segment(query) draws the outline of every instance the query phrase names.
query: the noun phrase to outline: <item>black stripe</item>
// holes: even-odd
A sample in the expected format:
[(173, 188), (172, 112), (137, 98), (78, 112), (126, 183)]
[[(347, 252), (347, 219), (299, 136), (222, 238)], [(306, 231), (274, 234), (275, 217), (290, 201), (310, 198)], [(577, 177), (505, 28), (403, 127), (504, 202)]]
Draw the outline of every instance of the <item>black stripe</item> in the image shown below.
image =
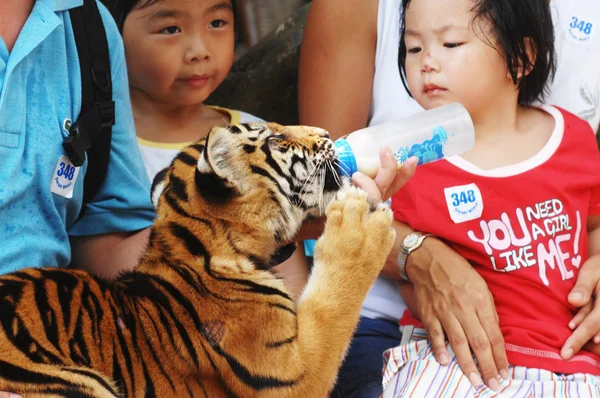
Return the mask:
[(246, 153), (250, 154), (255, 152), (256, 148), (256, 146), (248, 144), (243, 144), (243, 149)]
[[(196, 150), (198, 153), (198, 154), (202, 154), (204, 152), (205, 148), (205, 140), (201, 140), (201, 141), (188, 147), (189, 148)], [(183, 151), (182, 153), (184, 153)], [(197, 161), (196, 162), (197, 164)]]
[[(205, 345), (210, 345), (206, 339), (200, 339), (200, 346), (204, 352), (205, 356), (209, 361), (214, 373), (219, 376), (221, 380), (224, 380), (225, 378), (222, 371), (217, 367), (211, 354), (213, 354), (213, 351), (209, 351)], [(230, 386), (226, 383), (222, 383), (221, 387), (222, 387), (224, 394), (225, 392), (225, 397), (230, 398), (239, 398), (232, 390), (231, 392)]]
[(200, 297), (204, 297), (208, 296), (209, 292), (208, 288), (204, 284), (200, 276), (196, 270), (184, 263), (178, 263), (171, 268), (180, 276), (183, 282), (197, 293)]
[(168, 186), (170, 191), (176, 195), (179, 200), (186, 202), (189, 200), (186, 190), (187, 184), (178, 177), (173, 175), (171, 175)]
[(182, 208), (180, 207), (175, 198), (173, 198), (168, 191), (165, 197), (167, 203), (171, 206), (172, 210), (180, 215), (194, 220), (202, 223), (211, 229), (211, 232), (215, 233), (214, 232), (213, 226), (211, 222), (207, 220), (202, 218), (196, 217), (190, 214)]
[(293, 181), (290, 177), (286, 175), (279, 165), (274, 159), (271, 154), (269, 149), (268, 142), (265, 142), (261, 148), (266, 157), (266, 163), (281, 177), (285, 178), (292, 190), (294, 190), (295, 185)]
[[(188, 299), (174, 286), (168, 282), (159, 278), (155, 278), (154, 282), (158, 284), (170, 294), (173, 299), (186, 310), (187, 313), (193, 320), (196, 330), (200, 330), (202, 326), (202, 322), (199, 317), (196, 309)], [(197, 366), (199, 367), (199, 361), (193, 344), (187, 333), (186, 329), (181, 325), (180, 333), (185, 343), (192, 358)], [(176, 327), (180, 328), (180, 323), (176, 321)]]
[[(109, 303), (112, 309), (113, 317), (112, 321), (114, 325), (119, 345), (121, 349), (123, 359), (125, 360), (125, 364), (127, 373), (123, 375), (122, 369), (119, 364), (120, 374), (123, 381), (124, 395), (129, 397), (129, 387), (127, 381), (131, 382), (132, 392), (135, 391), (135, 387), (134, 372), (132, 358), (127, 342), (123, 334), (121, 329), (118, 324), (118, 320), (119, 312), (117, 308), (115, 308), (113, 303)], [(116, 349), (114, 353), (117, 353)]]
[[(56, 314), (50, 305), (45, 283), (47, 282), (42, 279), (38, 279), (34, 284), (33, 288), (34, 290), (34, 297), (42, 322), (46, 339), (53, 345), (55, 349), (62, 353), (60, 348), (58, 327)], [(42, 278), (48, 275), (42, 271)]]
[(195, 174), (195, 183), (197, 191), (209, 204), (220, 204), (229, 201), (239, 193), (235, 188), (228, 186), (226, 181), (213, 173), (205, 173), (201, 172), (196, 169)]
[[(171, 294), (173, 292), (179, 293), (174, 287), (167, 282), (155, 276), (145, 278), (139, 277), (132, 282), (128, 284), (127, 294), (134, 297), (145, 298), (154, 305), (157, 309), (166, 311), (168, 318), (159, 311), (159, 316), (163, 325), (170, 325), (169, 320), (173, 322), (182, 340), (189, 352), (189, 355), (195, 363), (198, 368), (199, 366), (198, 358), (195, 353), (194, 347), (188, 334), (185, 327), (179, 321), (175, 316), (170, 300), (175, 298), (160, 290), (157, 285), (161, 286)], [(180, 347), (173, 339), (173, 347)], [(197, 314), (192, 306), (193, 314), (197, 318)], [(173, 333), (167, 333), (171, 339)]]
[[(144, 298), (143, 303), (149, 304), (158, 313), (159, 323), (168, 327), (169, 322), (165, 313), (169, 314), (170, 308), (170, 304), (165, 295), (154, 287), (152, 283), (152, 277), (146, 274), (136, 272), (132, 272), (124, 282), (126, 289), (122, 292), (118, 292), (115, 294), (133, 297), (133, 300), (140, 301)], [(177, 351), (177, 345), (172, 333), (167, 333), (167, 337), (168, 337), (174, 350)], [(169, 308), (168, 311), (165, 307)]]
[(295, 335), (287, 339), (270, 343), (268, 343), (265, 345), (269, 348), (277, 348), (294, 342), (297, 340), (297, 336)]
[(66, 384), (67, 381), (57, 377), (26, 369), (0, 359), (0, 376), (5, 379), (15, 382), (20, 382), (29, 384), (44, 385), (53, 383), (62, 384)]
[(266, 295), (275, 295), (280, 296), (292, 302), (292, 298), (289, 295), (282, 291), (276, 288), (259, 284), (252, 281), (247, 280), (229, 279), (231, 280), (250, 288), (244, 291)]
[(234, 134), (241, 134), (242, 132), (242, 130), (236, 125), (231, 125), (233, 126), (229, 126), (229, 131)]
[(147, 367), (144, 360), (143, 362), (142, 360), (143, 371), (146, 384), (145, 395), (146, 398), (154, 398), (157, 396), (152, 378), (148, 372)]
[[(140, 344), (141, 340), (138, 336), (138, 326), (142, 329), (143, 324), (136, 322), (137, 315), (131, 306), (130, 302), (130, 298), (126, 296), (121, 302), (119, 306), (121, 311), (117, 314), (119, 318), (124, 324), (126, 329), (129, 330), (131, 336), (130, 340), (130, 344), (133, 349), (137, 355), (135, 357), (139, 359), (143, 358), (142, 349), (141, 351)], [(125, 299), (128, 303), (124, 304)]]
[[(190, 166), (196, 166), (199, 160), (195, 158), (189, 154), (185, 152), (180, 152), (176, 157), (174, 160), (177, 160), (182, 162)], [(205, 148), (202, 144), (202, 150), (198, 150), (199, 149), (195, 147), (193, 148), (201, 152)]]
[[(285, 193), (278, 180), (275, 178), (263, 168), (259, 167), (260, 166), (251, 165), (250, 168), (251, 168), (251, 172), (257, 174), (261, 175), (271, 180), (276, 186), (279, 192), (285, 197), (289, 196)], [(292, 185), (291, 183), (290, 186)]]
[(71, 307), (74, 293), (80, 281), (75, 275), (67, 272), (54, 272), (51, 279), (56, 283), (58, 300), (63, 316), (63, 326), (67, 332), (70, 328), (71, 316)]
[(75, 363), (79, 365), (90, 366), (90, 360), (89, 353), (87, 349), (85, 341), (85, 337), (88, 336), (88, 333), (84, 332), (83, 328), (82, 311), (79, 311), (76, 320), (76, 324), (72, 338), (69, 341), (70, 357)]
[(184, 243), (189, 253), (195, 256), (206, 256), (206, 249), (204, 245), (190, 230), (185, 227), (173, 222), (169, 223), (171, 232)]
[[(240, 363), (232, 356), (223, 351), (220, 346), (213, 346), (213, 349), (226, 360), (233, 371), (243, 383), (258, 391), (265, 389), (279, 388), (292, 386), (298, 383), (304, 376), (300, 376), (299, 378), (291, 380), (285, 380), (263, 375), (252, 375), (248, 369)], [(208, 336), (203, 333), (204, 337), (208, 340)], [(200, 330), (201, 334), (204, 330)]]
[(303, 166), (306, 171), (307, 169), (307, 161), (306, 157), (300, 157), (297, 153), (293, 153), (293, 154), (290, 159), (291, 165), (289, 169), (290, 174), (295, 178), (298, 179), (295, 168), (295, 165), (299, 163)]
[[(12, 321), (9, 325), (9, 330), (5, 330), (6, 335), (12, 342), (18, 348), (32, 361), (38, 363), (46, 363), (51, 362), (57, 364), (63, 364), (63, 360), (47, 350), (37, 341), (33, 338), (27, 329), (26, 329), (22, 320), (17, 314), (14, 314), (14, 320), (17, 324), (16, 330), (13, 334)], [(34, 352), (30, 352), (30, 348), (35, 348)]]
[[(152, 339), (149, 337), (145, 328), (141, 328), (143, 335), (144, 333), (144, 338), (147, 343), (148, 349), (152, 355), (153, 359), (163, 376), (169, 383), (174, 391), (175, 387), (173, 382), (163, 366), (162, 363), (153, 347), (152, 343)], [(146, 309), (141, 302), (136, 301), (134, 305), (136, 310), (136, 314), (140, 325), (142, 324), (140, 317), (142, 309), (145, 312), (153, 326), (154, 331), (160, 342), (160, 345), (162, 345), (162, 336), (165, 331), (169, 334), (165, 329), (169, 326), (167, 325), (162, 325), (160, 332), (157, 325), (153, 318)]]
[(67, 367), (60, 370), (71, 372), (70, 373), (82, 375), (95, 380), (104, 387), (107, 391), (112, 393), (113, 395), (118, 396), (119, 392), (114, 390), (110, 384), (108, 384), (106, 380), (101, 376), (93, 372), (81, 368), (77, 368)]
[(114, 346), (113, 363), (112, 378), (117, 384), (121, 384), (122, 388), (124, 392), (123, 396), (128, 397), (127, 384), (124, 379), (121, 365), (118, 359), (118, 352)]
[(298, 315), (294, 312), (296, 311), (283, 305), (278, 303), (272, 303), (268, 305), (271, 307), (275, 307), (283, 310), (287, 312), (288, 312), (294, 316)]
[(240, 249), (236, 246), (236, 240), (232, 238), (231, 233), (227, 233), (227, 239), (229, 244), (233, 250), (235, 254), (245, 257), (254, 264), (255, 268), (261, 270), (267, 270), (269, 267), (265, 259), (259, 257), (251, 253), (244, 251)]
[(156, 190), (162, 181), (164, 181), (166, 176), (169, 169), (170, 168), (166, 167), (161, 170), (157, 173), (152, 181), (151, 185), (151, 189), (150, 191), (151, 193), (150, 198), (152, 199), (154, 196)]
[[(94, 309), (93, 313), (95, 320), (95, 325), (96, 329), (94, 331), (96, 335), (96, 343), (101, 347), (103, 343), (102, 334), (102, 321), (104, 317), (104, 310), (97, 296), (88, 289), (87, 300), (88, 298), (90, 308)], [(104, 360), (104, 353), (105, 352), (101, 351), (101, 355)]]

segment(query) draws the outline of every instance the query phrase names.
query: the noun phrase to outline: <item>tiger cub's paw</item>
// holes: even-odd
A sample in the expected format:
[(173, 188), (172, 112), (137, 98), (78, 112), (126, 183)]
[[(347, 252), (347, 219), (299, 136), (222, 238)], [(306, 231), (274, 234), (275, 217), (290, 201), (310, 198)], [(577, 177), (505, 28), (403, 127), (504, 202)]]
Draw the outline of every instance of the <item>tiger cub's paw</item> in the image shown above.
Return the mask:
[(369, 271), (375, 275), (379, 273), (390, 251), (395, 238), (395, 232), (391, 226), (393, 217), (390, 209), (383, 204), (373, 207), (367, 199), (367, 193), (357, 187), (352, 187), (339, 193), (336, 199), (329, 204), (326, 213), (326, 224), (324, 233), (318, 241), (315, 254), (315, 260), (327, 266), (338, 264), (347, 272), (357, 272), (356, 267), (362, 268)]

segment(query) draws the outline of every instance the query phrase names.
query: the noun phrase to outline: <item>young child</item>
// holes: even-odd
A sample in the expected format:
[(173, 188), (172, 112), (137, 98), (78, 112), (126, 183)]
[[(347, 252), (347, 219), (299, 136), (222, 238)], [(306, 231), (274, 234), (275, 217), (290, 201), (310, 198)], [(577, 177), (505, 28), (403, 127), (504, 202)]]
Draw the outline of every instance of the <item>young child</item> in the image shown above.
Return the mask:
[(104, 0), (116, 20), (123, 35), (129, 79), (131, 99), (139, 146), (151, 182), (157, 173), (169, 164), (177, 153), (185, 146), (205, 136), (213, 126), (242, 123), (261, 120), (246, 113), (203, 104), (209, 95), (220, 85), (230, 71), (234, 58), (234, 38), (235, 8), (233, 0)]
[[(491, 379), (482, 384), (479, 374), (464, 375), (453, 356), (449, 366), (441, 366), (435, 359), (425, 331), (406, 313), (402, 320), (405, 344), (386, 352), (387, 365), (384, 371), (384, 397), (493, 396), (511, 397), (572, 396), (600, 396), (600, 357), (582, 350), (568, 361), (562, 359), (559, 351), (572, 331), (568, 326), (577, 311), (566, 301), (579, 269), (591, 258), (600, 260), (600, 159), (593, 131), (588, 124), (562, 109), (546, 105), (531, 106), (541, 98), (554, 69), (553, 28), (548, 0), (453, 0), (403, 0), (404, 17), (399, 58), (405, 81), (412, 95), (426, 110), (452, 102), (459, 102), (468, 109), (475, 125), (476, 139), (474, 148), (463, 155), (422, 166), (413, 178), (393, 199), (392, 206), (396, 218), (422, 233), (432, 234), (443, 240), (472, 264), (486, 282), (494, 298), (509, 362), (509, 380)], [(415, 301), (406, 286), (400, 289), (408, 304)]]

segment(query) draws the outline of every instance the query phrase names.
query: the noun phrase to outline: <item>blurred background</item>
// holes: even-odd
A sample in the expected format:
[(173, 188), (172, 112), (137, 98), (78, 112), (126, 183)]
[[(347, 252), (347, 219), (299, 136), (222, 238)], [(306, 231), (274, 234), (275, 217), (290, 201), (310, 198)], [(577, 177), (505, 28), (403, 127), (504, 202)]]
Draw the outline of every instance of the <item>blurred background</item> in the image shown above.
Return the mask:
[(249, 48), (255, 45), (264, 37), (296, 12), (300, 8), (310, 2), (310, 0), (234, 0), (239, 14), (239, 30), (237, 38), (236, 53), (238, 57), (242, 55)]
[(226, 79), (208, 98), (207, 103), (235, 109), (241, 109), (268, 121), (273, 121), (283, 124), (298, 124), (297, 89), (299, 53), (305, 21), (310, 7), (310, 0), (234, 0), (238, 11), (238, 20), (236, 44), (236, 59), (232, 68)]

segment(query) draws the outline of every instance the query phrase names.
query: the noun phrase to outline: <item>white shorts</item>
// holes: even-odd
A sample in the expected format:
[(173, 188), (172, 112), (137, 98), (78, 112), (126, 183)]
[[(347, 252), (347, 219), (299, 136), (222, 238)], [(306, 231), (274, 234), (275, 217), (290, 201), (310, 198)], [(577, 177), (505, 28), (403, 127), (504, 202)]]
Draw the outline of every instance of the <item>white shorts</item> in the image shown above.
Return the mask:
[(452, 349), (447, 345), (451, 360), (448, 366), (441, 366), (435, 358), (425, 330), (408, 327), (403, 327), (403, 341), (407, 342), (385, 352), (383, 357), (386, 364), (383, 374), (383, 398), (413, 397), (417, 398), (442, 397), (475, 397), (479, 398), (496, 397), (568, 397), (600, 397), (600, 377), (583, 373), (567, 375), (554, 373), (546, 370), (514, 366), (509, 366), (510, 380), (500, 380), (500, 389), (496, 392), (484, 385), (474, 388), (467, 377), (461, 370)]

